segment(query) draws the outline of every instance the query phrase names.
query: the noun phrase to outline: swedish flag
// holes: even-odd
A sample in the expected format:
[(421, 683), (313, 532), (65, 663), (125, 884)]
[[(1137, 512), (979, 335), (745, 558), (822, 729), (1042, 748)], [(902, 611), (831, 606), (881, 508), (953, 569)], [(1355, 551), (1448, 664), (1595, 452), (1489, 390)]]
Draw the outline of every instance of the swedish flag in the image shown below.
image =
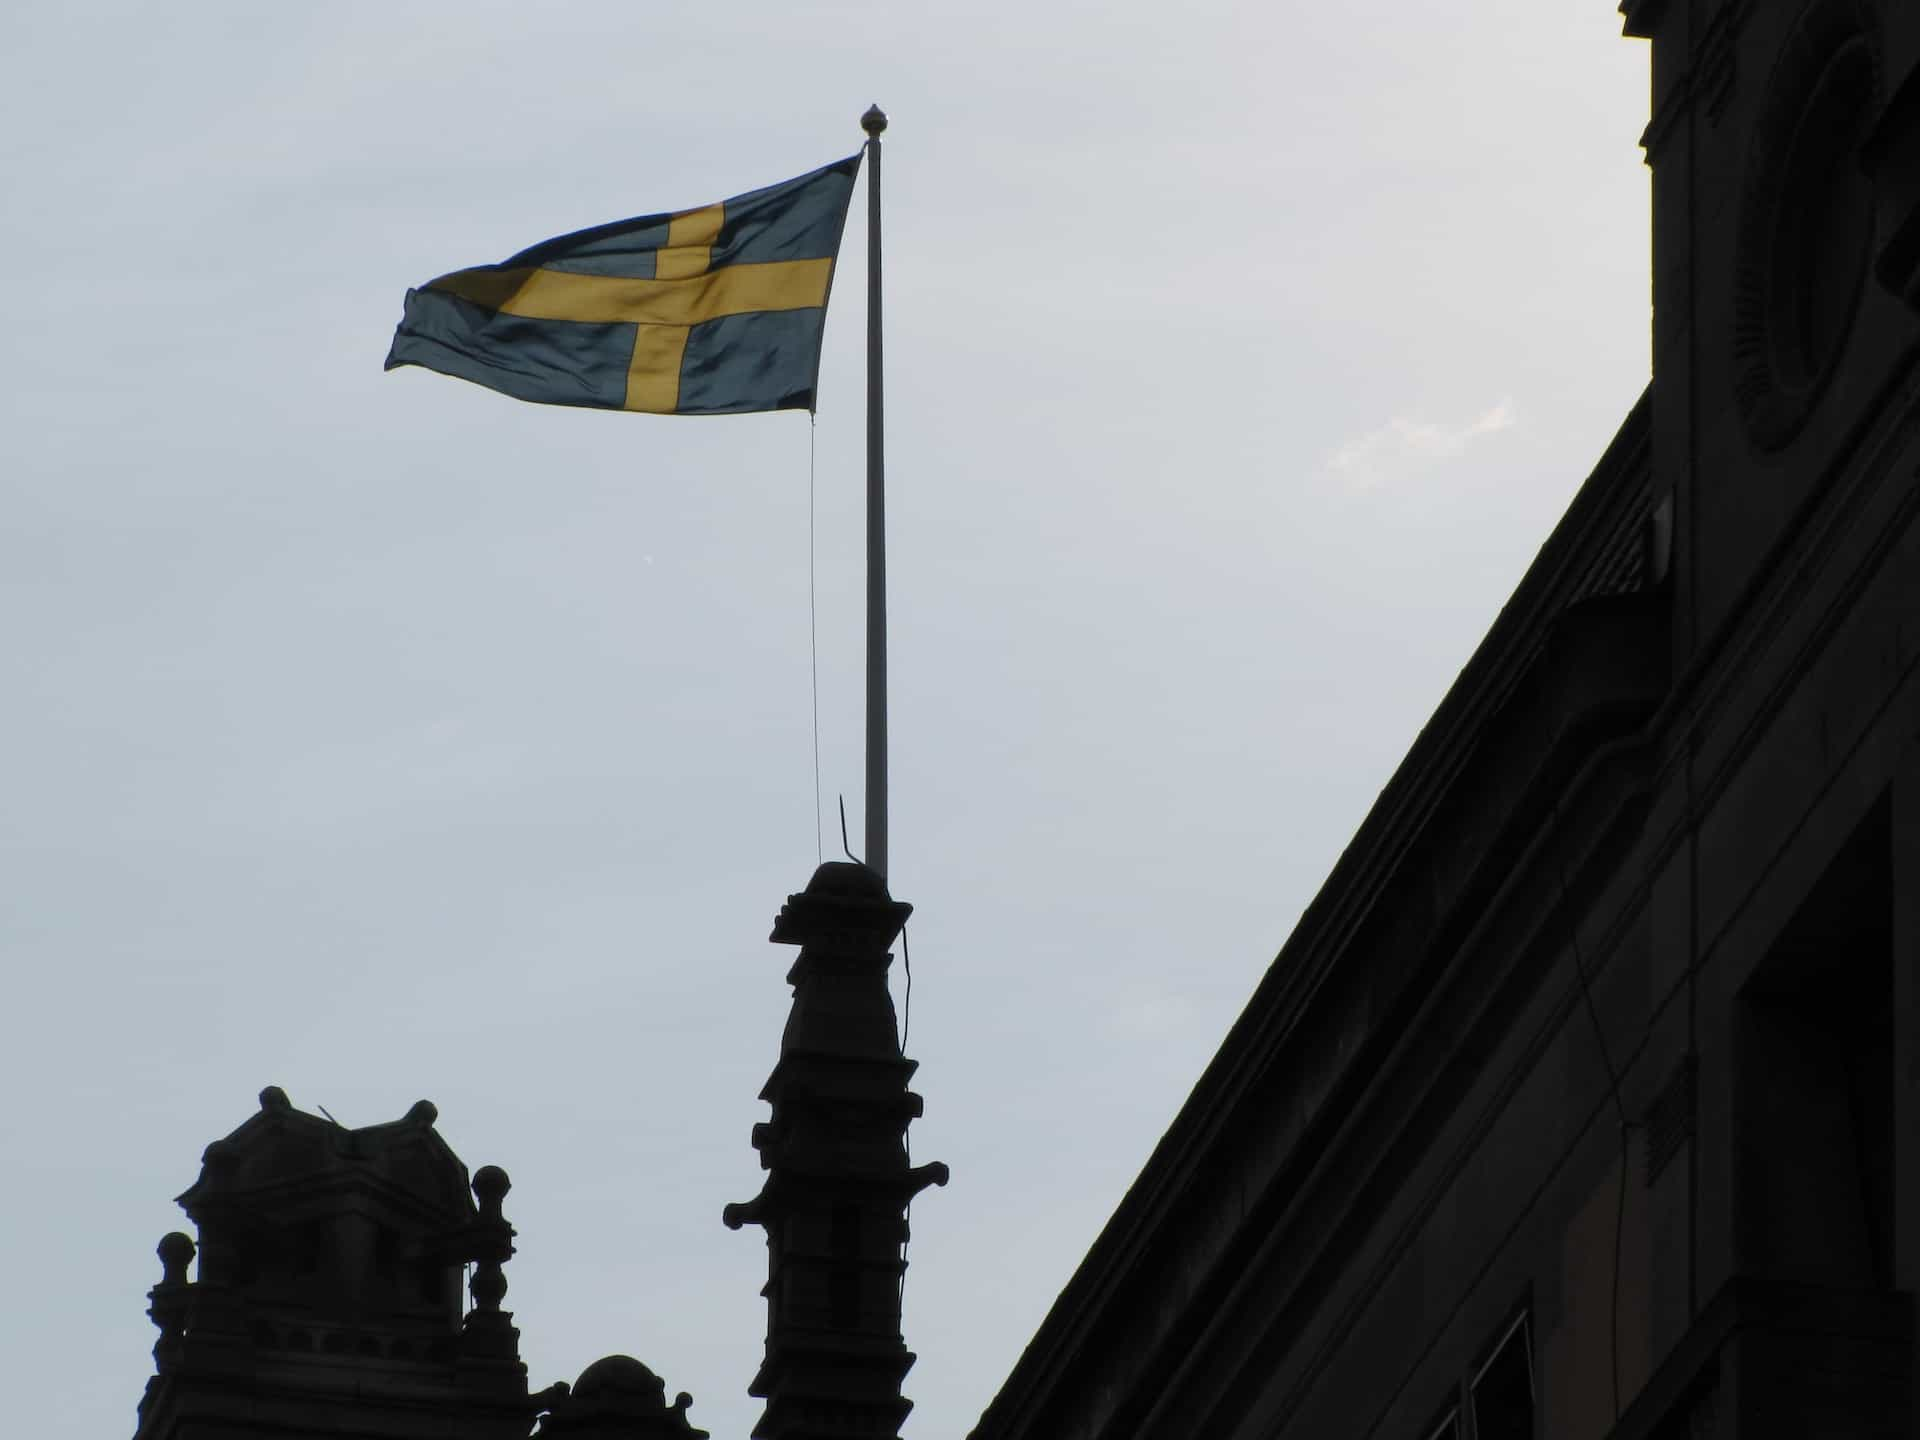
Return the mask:
[(528, 401), (659, 413), (716, 414), (813, 407), (826, 305), (849, 199), (861, 156), (857, 154), (806, 175), (706, 207), (621, 221), (543, 242), (497, 264), (452, 272), (409, 292), (385, 368), (417, 364)]

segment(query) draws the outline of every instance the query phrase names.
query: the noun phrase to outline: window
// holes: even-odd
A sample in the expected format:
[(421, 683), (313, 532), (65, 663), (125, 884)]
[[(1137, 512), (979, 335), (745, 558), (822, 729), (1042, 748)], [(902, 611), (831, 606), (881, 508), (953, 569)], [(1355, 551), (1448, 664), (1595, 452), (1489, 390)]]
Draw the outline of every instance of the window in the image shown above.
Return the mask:
[(1534, 1394), (1529, 1326), (1524, 1313), (1512, 1325), (1470, 1384), (1470, 1408), (1473, 1419), (1473, 1440), (1534, 1440)]
[(1799, 906), (1743, 988), (1735, 1014), (1736, 1240), (1743, 1270), (1770, 1280), (1849, 1290), (1884, 1290), (1894, 1288), (1895, 1180), (1894, 896), (1890, 807), (1884, 799), (1861, 821)]
[(1452, 1401), (1419, 1433), (1419, 1440), (1534, 1440), (1534, 1416), (1535, 1402), (1529, 1320), (1524, 1312), (1510, 1320), (1476, 1369), (1457, 1383)]

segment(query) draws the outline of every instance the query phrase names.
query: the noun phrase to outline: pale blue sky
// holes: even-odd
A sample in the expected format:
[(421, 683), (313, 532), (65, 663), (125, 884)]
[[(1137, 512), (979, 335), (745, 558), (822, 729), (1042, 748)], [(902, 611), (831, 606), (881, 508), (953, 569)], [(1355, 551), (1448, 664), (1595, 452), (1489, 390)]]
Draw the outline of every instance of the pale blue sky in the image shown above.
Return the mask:
[[(363, 1125), (430, 1097), (462, 1158), (513, 1174), (511, 1296), (536, 1387), (623, 1350), (654, 1366), (720, 1440), (746, 1436), (763, 1330), (764, 1247), (718, 1220), (760, 1183), (748, 1136), (788, 1000), (767, 924), (815, 863), (808, 623), (809, 424), (801, 415), (675, 420), (531, 407), (382, 359), (407, 285), (588, 223), (717, 200), (851, 152), (868, 102), (887, 108), (888, 403), (894, 634), (894, 893), (914, 903), (916, 1158), (948, 1161), (954, 1182), (916, 1207), (907, 1321), (914, 1437), (958, 1437), (973, 1423), (1425, 718), (1646, 381), (1646, 58), (1606, 3), (1328, 6), (1316, 3), (908, 5), (80, 4), (15, 16), (0, 67), (1, 249), (11, 281), (0, 393), (9, 460), (0, 476), (0, 862), (11, 879), (0, 927), (12, 995), (0, 1044), (12, 1292), (0, 1342), (17, 1367), (16, 1428), (47, 1437), (129, 1435), (153, 1340), (142, 1298), (203, 1145), (246, 1118), (263, 1084)], [(830, 853), (837, 792), (860, 815), (861, 201), (827, 335), (816, 453), (821, 755)]]

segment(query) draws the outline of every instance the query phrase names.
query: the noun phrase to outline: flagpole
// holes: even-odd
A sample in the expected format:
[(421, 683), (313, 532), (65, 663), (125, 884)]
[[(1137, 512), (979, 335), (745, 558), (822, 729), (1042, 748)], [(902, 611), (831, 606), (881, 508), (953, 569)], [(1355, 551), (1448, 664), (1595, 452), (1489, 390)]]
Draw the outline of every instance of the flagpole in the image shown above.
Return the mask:
[(888, 872), (888, 783), (887, 674), (881, 265), (881, 135), (888, 121), (876, 103), (862, 116), (861, 125), (867, 136), (868, 259), (867, 354), (867, 663), (866, 692), (865, 863), (885, 880)]

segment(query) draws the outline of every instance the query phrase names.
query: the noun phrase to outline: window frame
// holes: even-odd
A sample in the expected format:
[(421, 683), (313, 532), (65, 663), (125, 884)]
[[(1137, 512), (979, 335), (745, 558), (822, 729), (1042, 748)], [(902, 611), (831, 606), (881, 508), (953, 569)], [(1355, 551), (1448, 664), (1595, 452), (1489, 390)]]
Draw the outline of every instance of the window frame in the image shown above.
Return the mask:
[(1538, 1435), (1540, 1422), (1539, 1387), (1535, 1369), (1535, 1358), (1531, 1322), (1531, 1300), (1520, 1303), (1497, 1330), (1497, 1338), (1481, 1352), (1481, 1357), (1461, 1383), (1462, 1403), (1458, 1410), (1465, 1421), (1459, 1433), (1462, 1440), (1479, 1440), (1479, 1415), (1474, 1402), (1476, 1392), (1517, 1332), (1523, 1339), (1530, 1415), (1529, 1440)]
[(1479, 1350), (1471, 1366), (1452, 1383), (1449, 1395), (1416, 1433), (1420, 1440), (1478, 1440), (1479, 1417), (1475, 1405), (1475, 1392), (1517, 1332), (1523, 1335), (1531, 1417), (1530, 1440), (1540, 1434), (1540, 1390), (1532, 1326), (1531, 1293), (1506, 1314), (1495, 1332), (1495, 1338)]

